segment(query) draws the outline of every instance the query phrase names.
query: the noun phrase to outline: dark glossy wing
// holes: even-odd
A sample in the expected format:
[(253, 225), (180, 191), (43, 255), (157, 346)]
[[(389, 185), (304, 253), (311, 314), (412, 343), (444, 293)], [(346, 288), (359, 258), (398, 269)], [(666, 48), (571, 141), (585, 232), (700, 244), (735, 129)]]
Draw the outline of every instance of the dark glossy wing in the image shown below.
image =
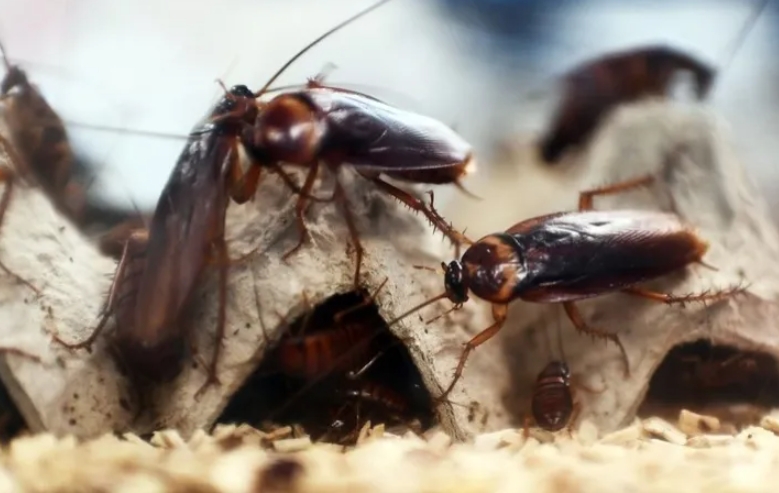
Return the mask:
[(546, 221), (533, 224), (522, 233), (515, 233), (514, 237), (523, 254), (526, 275), (517, 287), (523, 298), (538, 301), (560, 301), (583, 298), (613, 291), (678, 270), (701, 258), (707, 249), (707, 244), (682, 224), (676, 215), (656, 212), (620, 210), (616, 211), (588, 211), (552, 216)]
[(312, 89), (302, 93), (327, 116), (326, 145), (321, 150), (322, 154), (335, 153), (349, 164), (376, 171), (397, 171), (400, 167), (408, 169), (432, 169), (449, 168), (463, 163), (469, 159), (472, 150), (470, 145), (452, 129), (436, 119), (396, 108), (372, 99), (355, 94), (331, 91), (324, 89)]
[(146, 265), (139, 288), (136, 321), (136, 330), (146, 333), (149, 339), (156, 337), (160, 328), (176, 321), (168, 319), (179, 315), (191, 292), (209, 251), (212, 239), (222, 226), (226, 200), (224, 185), (225, 164), (231, 152), (231, 143), (216, 131), (204, 132), (195, 131), (190, 137), (160, 197), (151, 223)]

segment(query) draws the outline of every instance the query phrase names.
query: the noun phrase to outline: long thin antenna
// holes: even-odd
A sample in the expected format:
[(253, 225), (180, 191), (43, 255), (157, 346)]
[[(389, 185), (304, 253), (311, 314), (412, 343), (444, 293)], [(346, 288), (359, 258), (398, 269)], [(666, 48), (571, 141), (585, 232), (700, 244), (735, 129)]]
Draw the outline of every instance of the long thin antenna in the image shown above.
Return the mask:
[(8, 57), (7, 52), (3, 43), (0, 40), (0, 53), (2, 54), (3, 62), (6, 67), (8, 71), (12, 70), (12, 66)]
[(390, 1), (391, 0), (381, 0), (369, 8), (368, 8), (356, 14), (337, 25), (320, 36), (306, 46), (285, 63), (266, 83), (261, 90), (254, 94), (256, 97), (260, 97), (276, 80), (289, 66), (304, 54), (324, 39), (328, 37), (347, 25)]
[(720, 64), (719, 72), (723, 73), (724, 69), (734, 60), (735, 56), (743, 45), (748, 35), (754, 27), (758, 20), (771, 0), (764, 0), (760, 3), (759, 8), (755, 9), (743, 26), (736, 37), (732, 40), (728, 48), (725, 52), (724, 62)]

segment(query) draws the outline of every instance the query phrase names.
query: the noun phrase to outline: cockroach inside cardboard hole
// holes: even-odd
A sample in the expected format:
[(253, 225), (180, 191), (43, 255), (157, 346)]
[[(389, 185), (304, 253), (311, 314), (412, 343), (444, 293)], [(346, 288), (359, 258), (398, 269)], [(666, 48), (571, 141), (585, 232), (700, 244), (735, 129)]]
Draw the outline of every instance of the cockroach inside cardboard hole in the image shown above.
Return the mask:
[(759, 422), (760, 418), (773, 408), (779, 407), (779, 370), (776, 359), (769, 354), (755, 350), (744, 350), (728, 345), (715, 343), (702, 339), (678, 345), (669, 352), (652, 377), (647, 394), (638, 412), (641, 417), (657, 415), (673, 419), (677, 418), (681, 409), (718, 417), (723, 422), (739, 428)]
[(216, 423), (247, 423), (265, 431), (285, 425), (298, 425), (314, 440), (351, 445), (367, 420), (373, 425), (384, 424), (390, 430), (422, 432), (435, 425), (435, 416), (430, 395), (404, 343), (389, 330), (370, 294), (365, 289), (334, 295), (288, 324), (277, 340), (271, 343), (260, 365), (231, 399)]

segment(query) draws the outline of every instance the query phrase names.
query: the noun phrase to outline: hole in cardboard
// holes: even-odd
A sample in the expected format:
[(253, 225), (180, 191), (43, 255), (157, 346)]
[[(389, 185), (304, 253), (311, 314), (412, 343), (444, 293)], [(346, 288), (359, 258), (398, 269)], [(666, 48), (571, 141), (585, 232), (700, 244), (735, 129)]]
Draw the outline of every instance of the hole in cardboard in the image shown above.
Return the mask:
[[(404, 343), (391, 333), (366, 290), (334, 295), (291, 322), (278, 340), (271, 343), (260, 365), (231, 399), (216, 423), (247, 423), (264, 431), (286, 425), (298, 425), (315, 441), (349, 444), (353, 443), (363, 425), (369, 420), (373, 426), (383, 423), (389, 428), (396, 426), (421, 432), (433, 426), (435, 419), (430, 396)], [(357, 373), (350, 379), (349, 372)]]
[(9, 443), (12, 439), (24, 434), (28, 431), (28, 426), (4, 385), (0, 385), (0, 443)]
[(676, 346), (669, 352), (652, 377), (647, 394), (638, 412), (641, 417), (655, 415), (676, 421), (682, 408), (701, 414), (715, 416), (737, 428), (757, 423), (772, 407), (779, 407), (779, 371), (776, 360), (768, 353), (742, 350), (732, 346), (715, 344), (707, 340), (699, 340)]

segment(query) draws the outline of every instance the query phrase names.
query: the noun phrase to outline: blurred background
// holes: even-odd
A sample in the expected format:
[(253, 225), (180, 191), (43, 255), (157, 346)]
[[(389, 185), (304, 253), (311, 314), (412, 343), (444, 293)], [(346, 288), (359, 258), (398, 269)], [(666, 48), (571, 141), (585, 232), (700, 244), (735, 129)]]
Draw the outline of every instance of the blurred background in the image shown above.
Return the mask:
[[(293, 54), (324, 31), (366, 6), (373, 0), (168, 0), (164, 2), (113, 0), (0, 0), (0, 36), (12, 61), (20, 63), (55, 108), (67, 121), (76, 149), (94, 165), (99, 177), (89, 191), (112, 203), (152, 208), (181, 150), (184, 137), (221, 93), (216, 78), (228, 85), (243, 83), (256, 90)], [(554, 79), (571, 66), (607, 51), (651, 43), (665, 43), (719, 66), (759, 2), (743, 0), (566, 0), (548, 1), (494, 0), (395, 0), (324, 41), (293, 65), (276, 84), (300, 83), (331, 65), (327, 81), (364, 91), (402, 107), (435, 117), (453, 126), (474, 145), (481, 161), (480, 171), (488, 175), (495, 145), (506, 139), (531, 137), (543, 129), (557, 98)], [(775, 136), (779, 130), (777, 77), (779, 61), (771, 49), (778, 38), (776, 6), (769, 5), (716, 85), (711, 103), (730, 123), (742, 156), (773, 206), (779, 206), (779, 168), (774, 164)], [(168, 137), (143, 135), (137, 131), (173, 135)], [(100, 130), (82, 126), (109, 127)]]

